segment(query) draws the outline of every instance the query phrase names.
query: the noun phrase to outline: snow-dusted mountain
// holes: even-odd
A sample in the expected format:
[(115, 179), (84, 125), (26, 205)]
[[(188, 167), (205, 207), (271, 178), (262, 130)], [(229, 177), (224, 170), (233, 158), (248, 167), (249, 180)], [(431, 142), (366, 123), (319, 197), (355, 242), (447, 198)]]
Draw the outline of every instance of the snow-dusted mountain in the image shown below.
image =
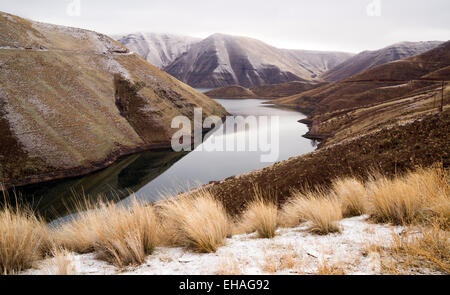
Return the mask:
[(138, 32), (131, 34), (118, 36), (114, 36), (115, 39), (130, 49), (131, 51), (136, 52), (152, 64), (160, 68), (163, 68), (172, 62), (183, 53), (187, 52), (191, 45), (201, 41), (201, 39), (185, 36), (169, 34), (147, 33)]
[(365, 51), (345, 61), (341, 64), (333, 68), (329, 71), (322, 75), (322, 78), (328, 81), (338, 81), (363, 72), (367, 70), (383, 64), (417, 55), (423, 53), (436, 47), (443, 43), (439, 41), (429, 41), (425, 42), (402, 42), (374, 51)]
[(250, 87), (268, 84), (275, 84), (293, 81), (313, 81), (321, 74), (351, 57), (350, 53), (279, 49), (256, 39), (219, 34), (215, 34), (197, 43), (193, 44), (187, 52), (179, 57), (172, 63), (164, 68), (168, 73), (194, 87), (212, 88), (230, 85), (240, 85), (246, 87)]

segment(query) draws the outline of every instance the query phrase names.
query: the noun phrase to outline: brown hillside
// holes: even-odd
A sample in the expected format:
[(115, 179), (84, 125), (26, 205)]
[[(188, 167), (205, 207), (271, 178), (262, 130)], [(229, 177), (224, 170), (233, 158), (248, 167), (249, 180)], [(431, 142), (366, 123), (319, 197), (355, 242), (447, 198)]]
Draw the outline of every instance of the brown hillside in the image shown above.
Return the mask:
[(435, 48), (422, 54), (406, 59), (393, 62), (379, 66), (342, 81), (323, 86), (300, 94), (278, 99), (272, 102), (276, 104), (297, 108), (308, 114), (314, 114), (364, 106), (381, 102), (407, 95), (429, 88), (435, 87), (439, 81), (429, 81), (430, 76), (440, 79), (450, 80), (445, 69), (450, 65), (450, 42), (447, 42)]
[(169, 127), (173, 116), (184, 115), (193, 118), (193, 107), (202, 107), (205, 115), (212, 114), (223, 116), (227, 113), (222, 107), (205, 96), (153, 66), (135, 54), (129, 54), (127, 49), (109, 37), (90, 31), (34, 22), (0, 12), (0, 135), (2, 139), (0, 147), (0, 182), (7, 186), (28, 184), (58, 178), (83, 174), (106, 166), (122, 155), (144, 149), (167, 147), (174, 130)]
[(205, 93), (208, 96), (214, 98), (279, 98), (301, 93), (322, 86), (327, 83), (320, 83), (306, 82), (295, 81), (281, 84), (272, 84), (254, 87), (250, 89), (245, 88), (240, 86), (229, 86), (215, 89)]
[(244, 87), (237, 85), (233, 85), (231, 86), (227, 86), (215, 89), (212, 90), (205, 93), (204, 94), (212, 98), (258, 98), (252, 91)]
[(399, 43), (374, 51), (364, 51), (352, 57), (321, 75), (321, 78), (327, 81), (339, 81), (350, 77), (383, 64), (417, 55), (432, 49), (441, 44), (443, 42), (435, 41), (428, 41), (426, 42), (405, 42)]
[(390, 177), (420, 166), (426, 167), (438, 162), (449, 168), (450, 162), (450, 150), (448, 146), (450, 139), (450, 111), (446, 109), (445, 113), (427, 115), (407, 124), (401, 124), (348, 140), (318, 150), (314, 152), (278, 163), (270, 167), (210, 184), (206, 188), (211, 190), (225, 205), (230, 214), (240, 214), (252, 199), (254, 186), (258, 186), (262, 192), (266, 192), (268, 197), (275, 198), (282, 204), (291, 194), (292, 189), (305, 190), (303, 189), (319, 186), (323, 189), (330, 185), (331, 181), (339, 177), (352, 176), (365, 178), (375, 169)]

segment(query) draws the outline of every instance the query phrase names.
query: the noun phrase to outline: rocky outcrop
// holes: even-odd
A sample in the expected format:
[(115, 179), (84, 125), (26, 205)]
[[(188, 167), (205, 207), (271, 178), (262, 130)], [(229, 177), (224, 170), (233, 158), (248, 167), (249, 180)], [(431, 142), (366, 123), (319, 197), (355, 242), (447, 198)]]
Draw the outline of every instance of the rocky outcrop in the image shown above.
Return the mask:
[(192, 37), (169, 34), (149, 33), (138, 32), (136, 33), (118, 36), (114, 36), (115, 39), (132, 51), (137, 53), (152, 64), (160, 68), (163, 68), (168, 65), (181, 55), (188, 51), (192, 45), (201, 41), (201, 39)]
[(172, 117), (183, 115), (193, 118), (193, 107), (202, 107), (204, 115), (212, 114), (222, 117), (227, 113), (221, 106), (202, 94), (153, 66), (136, 54), (130, 53), (128, 49), (107, 36), (90, 31), (35, 22), (0, 12), (0, 182), (6, 186), (21, 185), (71, 176), (81, 175), (107, 166), (123, 155), (146, 149), (169, 147), (170, 138), (176, 130), (170, 128)]
[(364, 71), (378, 66), (383, 64), (417, 55), (423, 53), (436, 47), (443, 43), (438, 41), (430, 41), (426, 42), (405, 42), (399, 43), (374, 51), (366, 51), (362, 52), (357, 55), (350, 58), (333, 68), (323, 74), (322, 78), (327, 81), (339, 81), (360, 73)]
[(238, 85), (249, 88), (256, 86), (268, 84), (277, 84), (295, 81), (315, 81), (319, 75), (338, 64), (353, 56), (347, 53), (298, 50), (288, 50), (276, 48), (255, 39), (218, 34), (214, 34), (198, 43), (193, 44), (187, 52), (179, 57), (172, 63), (164, 68), (168, 73), (194, 87), (205, 88), (214, 88), (232, 85)]

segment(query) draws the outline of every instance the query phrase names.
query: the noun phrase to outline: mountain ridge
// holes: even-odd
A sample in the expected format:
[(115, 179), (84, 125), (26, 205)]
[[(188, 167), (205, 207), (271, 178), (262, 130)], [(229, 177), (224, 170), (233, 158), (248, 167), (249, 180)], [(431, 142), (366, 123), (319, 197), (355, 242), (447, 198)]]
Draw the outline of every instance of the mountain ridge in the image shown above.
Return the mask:
[(239, 85), (247, 88), (267, 84), (278, 84), (295, 81), (316, 81), (318, 76), (325, 70), (352, 56), (348, 53), (280, 49), (253, 38), (222, 34), (216, 33), (190, 47), (189, 51), (179, 57), (164, 69), (170, 74), (193, 87), (204, 88), (213, 88), (231, 85)]
[(308, 114), (323, 113), (378, 103), (402, 96), (410, 94), (421, 89), (435, 86), (438, 81), (449, 79), (450, 53), (450, 40), (437, 47), (418, 55), (384, 64), (370, 69), (341, 81), (334, 82), (318, 88), (295, 95), (274, 100), (273, 103), (297, 108)]
[(179, 56), (188, 50), (192, 44), (202, 41), (200, 40), (202, 39), (193, 37), (174, 34), (137, 32), (131, 34), (114, 36), (115, 39), (122, 44), (140, 55), (150, 63), (160, 68), (164, 68), (172, 62)]
[(342, 80), (358, 74), (370, 69), (389, 62), (406, 58), (420, 54), (432, 49), (440, 45), (445, 42), (439, 41), (433, 41), (411, 42), (406, 41), (404, 42), (399, 42), (377, 50), (371, 51), (364, 51), (354, 56), (326, 72), (320, 77), (325, 80), (331, 82)]

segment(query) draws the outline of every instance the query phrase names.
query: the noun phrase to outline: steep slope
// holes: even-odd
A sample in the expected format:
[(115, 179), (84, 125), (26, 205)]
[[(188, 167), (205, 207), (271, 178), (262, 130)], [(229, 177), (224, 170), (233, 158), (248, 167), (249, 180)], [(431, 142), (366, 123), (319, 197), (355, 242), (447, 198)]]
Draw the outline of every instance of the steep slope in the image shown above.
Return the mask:
[(168, 65), (181, 55), (189, 50), (190, 47), (194, 44), (201, 41), (201, 39), (192, 37), (169, 34), (147, 33), (140, 32), (121, 36), (115, 36), (116, 40), (128, 48), (132, 51), (137, 53), (152, 64), (160, 68), (163, 68)]
[(332, 68), (321, 76), (325, 81), (339, 81), (360, 73), (364, 71), (386, 63), (406, 58), (420, 54), (436, 47), (443, 43), (439, 41), (430, 41), (426, 42), (405, 42), (399, 43), (374, 51), (364, 51), (348, 59), (342, 63), (334, 67), (329, 67)]
[(6, 186), (27, 184), (69, 176), (81, 175), (107, 166), (122, 155), (144, 149), (168, 147), (171, 136), (176, 130), (169, 127), (173, 116), (184, 115), (193, 118), (193, 107), (202, 107), (205, 115), (212, 114), (223, 116), (227, 113), (222, 107), (207, 97), (151, 65), (136, 54), (129, 54), (127, 49), (109, 37), (90, 31), (34, 22), (0, 12), (0, 138), (0, 182)]
[(255, 39), (219, 34), (215, 34), (193, 45), (188, 52), (178, 58), (171, 64), (165, 68), (168, 73), (194, 87), (213, 88), (231, 85), (239, 85), (247, 88), (267, 84), (276, 84), (294, 81), (313, 81), (320, 74), (350, 57), (349, 53), (323, 52), (278, 49)]
[(212, 98), (274, 98), (283, 97), (296, 94), (316, 88), (322, 86), (327, 83), (322, 83), (304, 82), (295, 81), (281, 84), (273, 84), (258, 86), (248, 89), (237, 85), (227, 86), (219, 88), (206, 92), (204, 94)]
[(308, 114), (316, 114), (369, 105), (384, 102), (396, 98), (434, 88), (444, 80), (450, 80), (448, 67), (450, 66), (450, 41), (431, 50), (416, 56), (401, 60), (396, 61), (379, 66), (344, 80), (327, 85), (296, 95), (275, 100), (273, 103), (297, 108)]

